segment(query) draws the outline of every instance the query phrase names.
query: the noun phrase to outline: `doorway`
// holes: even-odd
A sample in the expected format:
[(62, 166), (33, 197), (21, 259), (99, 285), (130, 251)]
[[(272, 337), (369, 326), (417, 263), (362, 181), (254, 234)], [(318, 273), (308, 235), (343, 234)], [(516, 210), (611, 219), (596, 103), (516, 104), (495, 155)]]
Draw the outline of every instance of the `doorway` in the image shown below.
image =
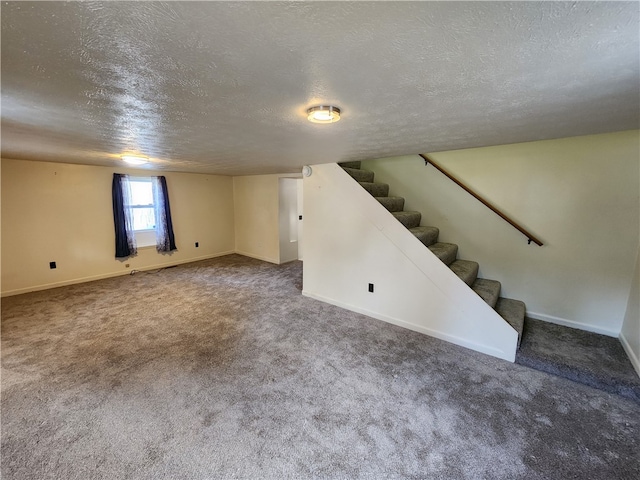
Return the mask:
[(279, 233), (280, 263), (285, 263), (290, 261), (303, 259), (302, 248), (303, 222), (302, 204), (303, 180), (300, 178), (279, 178)]

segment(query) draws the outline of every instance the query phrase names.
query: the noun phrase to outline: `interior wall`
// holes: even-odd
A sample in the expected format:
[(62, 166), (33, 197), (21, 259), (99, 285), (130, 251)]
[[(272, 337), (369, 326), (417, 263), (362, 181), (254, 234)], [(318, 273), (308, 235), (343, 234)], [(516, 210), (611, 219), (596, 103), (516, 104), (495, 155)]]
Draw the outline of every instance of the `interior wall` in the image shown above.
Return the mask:
[(279, 178), (279, 240), (280, 264), (298, 259), (298, 204), (297, 200), (298, 196), (298, 184), (299, 180), (294, 178)]
[(640, 247), (636, 259), (634, 275), (632, 283), (624, 321), (621, 330), (620, 339), (637, 373), (640, 375)]
[(432, 225), (440, 228), (440, 241), (459, 244), (459, 258), (479, 261), (480, 276), (501, 281), (504, 296), (524, 300), (530, 317), (615, 336), (619, 335), (626, 310), (638, 242), (640, 210), (640, 167), (639, 134), (638, 130), (616, 133), (435, 153), (430, 155), (444, 167), (540, 238), (545, 246), (528, 245), (525, 237), (431, 166), (425, 166), (419, 155), (364, 161), (362, 167), (376, 172), (376, 181), (390, 183), (390, 194), (406, 197), (405, 210), (419, 210), (423, 215), (422, 225)]
[(272, 175), (256, 175), (233, 177), (233, 186), (235, 229), (235, 246), (236, 252), (243, 255), (278, 264), (288, 260), (280, 255), (280, 178), (296, 178), (300, 175), (290, 175), (274, 174)]
[(356, 183), (336, 164), (314, 165), (312, 176), (304, 178), (305, 232), (305, 246), (302, 294), (329, 303), (510, 361), (514, 361), (517, 341), (517, 332), (434, 255), (370, 195)]
[[(233, 181), (231, 177), (77, 165), (17, 160), (1, 159), (2, 233), (2, 296), (129, 273), (132, 269), (142, 270), (192, 261), (232, 253), (234, 248)], [(137, 256), (121, 260), (115, 259), (115, 240), (111, 194), (112, 176), (114, 172), (141, 176), (164, 175), (167, 179), (174, 230), (178, 250), (168, 254), (159, 254), (154, 247), (139, 248)], [(51, 261), (56, 261), (57, 269), (48, 268)]]
[(278, 201), (279, 175), (253, 175), (247, 176), (233, 177), (233, 185), (235, 228), (235, 246), (236, 252), (243, 255), (278, 264), (280, 260), (279, 246), (279, 205)]
[(304, 255), (304, 202), (304, 182), (302, 178), (297, 179), (298, 186), (297, 189), (297, 200), (298, 214), (300, 218), (298, 222), (298, 260), (303, 261)]

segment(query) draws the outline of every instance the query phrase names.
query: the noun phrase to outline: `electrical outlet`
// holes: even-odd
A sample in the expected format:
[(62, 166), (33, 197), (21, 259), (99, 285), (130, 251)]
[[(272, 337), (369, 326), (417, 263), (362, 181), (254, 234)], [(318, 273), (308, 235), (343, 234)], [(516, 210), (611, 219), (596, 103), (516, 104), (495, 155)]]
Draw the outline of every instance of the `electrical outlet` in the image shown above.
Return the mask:
[(374, 291), (374, 285), (373, 283), (369, 283), (368, 286), (368, 291), (371, 293), (375, 292)]
[(57, 267), (56, 262), (54, 261), (50, 261), (52, 262), (49, 262), (50, 269), (56, 269)]
[(131, 265), (127, 263), (126, 265), (125, 263), (125, 268), (129, 268), (130, 266)]
[(198, 248), (199, 246), (199, 242), (195, 242), (195, 247)]

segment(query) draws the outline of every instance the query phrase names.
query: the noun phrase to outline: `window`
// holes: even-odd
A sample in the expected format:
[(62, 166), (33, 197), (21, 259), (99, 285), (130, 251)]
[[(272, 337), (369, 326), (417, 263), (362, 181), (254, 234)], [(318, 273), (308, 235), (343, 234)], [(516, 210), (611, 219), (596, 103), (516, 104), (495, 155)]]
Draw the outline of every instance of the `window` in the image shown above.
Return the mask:
[(156, 245), (155, 229), (156, 225), (154, 201), (152, 178), (130, 177), (129, 182), (131, 193), (131, 202), (130, 206), (132, 215), (132, 222), (136, 240), (136, 244), (141, 247)]
[(155, 229), (155, 220), (153, 196), (153, 192), (151, 179), (137, 178), (131, 178), (129, 183), (131, 190), (131, 204), (133, 219), (133, 227), (135, 231)]
[(137, 246), (145, 247), (155, 245), (158, 252), (170, 252), (177, 249), (172, 224), (166, 180), (164, 176), (152, 177), (130, 177), (126, 175), (114, 173), (112, 188), (112, 196), (114, 215), (116, 258), (123, 258), (137, 254)]

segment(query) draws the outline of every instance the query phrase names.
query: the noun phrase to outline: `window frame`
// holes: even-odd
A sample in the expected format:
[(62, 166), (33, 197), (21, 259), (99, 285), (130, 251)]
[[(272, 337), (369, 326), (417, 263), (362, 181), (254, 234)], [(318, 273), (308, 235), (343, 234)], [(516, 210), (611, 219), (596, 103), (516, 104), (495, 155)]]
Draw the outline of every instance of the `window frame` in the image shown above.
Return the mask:
[[(147, 247), (151, 247), (156, 245), (156, 232), (157, 225), (154, 225), (154, 227), (150, 229), (137, 229), (133, 228), (133, 232), (135, 236), (137, 246), (142, 248)], [(128, 180), (131, 188), (132, 188), (132, 183), (149, 183), (153, 187), (153, 181), (152, 177), (147, 177), (129, 176)], [(156, 213), (156, 206), (154, 201), (150, 204), (136, 204), (132, 203), (129, 207), (132, 211), (137, 208), (151, 208), (154, 213), (154, 223), (158, 224), (155, 217)], [(153, 195), (153, 189), (152, 192), (152, 200), (154, 200)]]

